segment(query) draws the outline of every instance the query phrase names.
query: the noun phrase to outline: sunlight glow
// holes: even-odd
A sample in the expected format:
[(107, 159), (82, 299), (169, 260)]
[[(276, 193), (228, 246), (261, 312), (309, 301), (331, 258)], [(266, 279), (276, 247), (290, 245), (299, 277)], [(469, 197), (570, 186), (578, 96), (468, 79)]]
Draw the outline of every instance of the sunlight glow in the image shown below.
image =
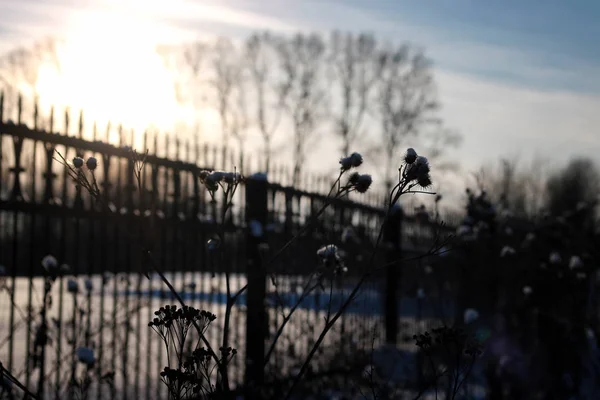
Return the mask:
[(116, 14), (94, 12), (74, 21), (68, 29), (69, 33), (64, 44), (59, 49), (60, 70), (46, 65), (40, 69), (37, 89), (42, 107), (57, 106), (68, 106), (84, 110), (86, 118), (104, 122), (112, 121), (140, 131), (152, 126), (161, 130), (168, 130), (187, 117), (177, 103), (174, 88), (170, 75), (156, 51), (152, 33), (149, 26), (134, 18)]

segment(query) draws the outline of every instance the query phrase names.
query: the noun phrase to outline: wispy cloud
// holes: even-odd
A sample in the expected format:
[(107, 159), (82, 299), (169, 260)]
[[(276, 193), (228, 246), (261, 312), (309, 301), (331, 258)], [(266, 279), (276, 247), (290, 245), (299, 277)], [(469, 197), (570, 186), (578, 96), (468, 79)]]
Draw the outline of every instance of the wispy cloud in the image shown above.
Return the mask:
[[(413, 2), (405, 14), (398, 5), (393, 13), (389, 12), (391, 2), (291, 1), (201, 1), (177, 0), (167, 3), (158, 0), (142, 1), (100, 0), (86, 3), (64, 0), (40, 1), (4, 0), (0, 5), (0, 50), (19, 38), (53, 34), (64, 35), (83, 16), (107, 12), (119, 15), (125, 20), (130, 19), (143, 26), (154, 41), (176, 41), (213, 33), (243, 35), (250, 31), (267, 29), (285, 32), (308, 30), (327, 32), (333, 29), (373, 32), (384, 40), (397, 41), (408, 40), (423, 46), (434, 60), (440, 98), (444, 106), (442, 114), (447, 124), (465, 135), (463, 146), (456, 153), (466, 171), (475, 169), (483, 162), (508, 154), (517, 154), (524, 158), (537, 154), (551, 156), (558, 164), (575, 155), (586, 155), (597, 159), (600, 150), (595, 131), (600, 124), (600, 85), (594, 78), (600, 75), (600, 67), (592, 61), (558, 54), (550, 49), (531, 47), (531, 34), (525, 43), (519, 43), (519, 32), (508, 32), (504, 41), (492, 41), (484, 38), (502, 34), (488, 32), (480, 37), (452, 20), (447, 23), (421, 20), (408, 12), (417, 7)], [(331, 140), (312, 153), (315, 161), (337, 151), (337, 144)]]

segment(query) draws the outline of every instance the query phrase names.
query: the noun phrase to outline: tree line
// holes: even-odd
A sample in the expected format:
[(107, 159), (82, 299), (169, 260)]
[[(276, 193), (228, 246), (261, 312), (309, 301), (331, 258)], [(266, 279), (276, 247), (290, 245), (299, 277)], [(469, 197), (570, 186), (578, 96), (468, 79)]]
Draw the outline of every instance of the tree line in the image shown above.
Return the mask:
[(196, 109), (211, 107), (219, 114), (222, 142), (243, 149), (248, 145), (249, 134), (257, 137), (265, 160), (264, 170), (269, 171), (274, 155), (283, 150), (290, 152), (293, 166), (293, 181), (297, 182), (311, 150), (326, 140), (336, 140), (341, 157), (359, 148), (377, 156), (381, 173), (388, 184), (396, 177), (394, 173), (405, 146), (412, 144), (430, 148), (436, 161), (444, 156), (446, 148), (460, 144), (460, 135), (444, 126), (438, 114), (440, 107), (435, 87), (432, 63), (421, 48), (405, 43), (400, 44), (380, 43), (374, 35), (333, 32), (330, 36), (311, 34), (281, 35), (269, 32), (253, 33), (242, 41), (223, 37), (173, 46), (163, 46), (158, 50), (175, 75), (176, 92), (180, 102)]

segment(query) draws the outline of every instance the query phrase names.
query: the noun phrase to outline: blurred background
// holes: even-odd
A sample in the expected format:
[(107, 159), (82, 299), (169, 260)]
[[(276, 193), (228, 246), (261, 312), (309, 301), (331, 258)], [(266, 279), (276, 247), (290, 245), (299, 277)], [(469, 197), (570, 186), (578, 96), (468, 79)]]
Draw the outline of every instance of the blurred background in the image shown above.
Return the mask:
[(121, 123), (138, 131), (150, 129), (213, 142), (269, 153), (274, 162), (289, 161), (304, 170), (333, 171), (338, 157), (350, 150), (362, 152), (381, 189), (394, 171), (404, 147), (415, 147), (435, 163), (434, 188), (452, 200), (440, 206), (456, 209), (465, 187), (474, 184), (474, 174), (481, 173), (492, 184), (507, 163), (532, 192), (540, 193), (537, 184), (575, 157), (587, 157), (596, 162), (600, 148), (594, 131), (598, 118), (597, 52), (589, 38), (597, 36), (599, 28), (592, 22), (600, 7), (594, 1), (582, 1), (574, 5), (561, 2), (512, 1), (495, 4), (470, 1), (391, 2), (385, 1), (173, 1), (167, 5), (159, 1), (4, 1), (0, 5), (0, 84), (7, 94), (19, 92), (30, 99), (38, 98), (41, 108), (58, 107), (85, 110), (86, 121)]

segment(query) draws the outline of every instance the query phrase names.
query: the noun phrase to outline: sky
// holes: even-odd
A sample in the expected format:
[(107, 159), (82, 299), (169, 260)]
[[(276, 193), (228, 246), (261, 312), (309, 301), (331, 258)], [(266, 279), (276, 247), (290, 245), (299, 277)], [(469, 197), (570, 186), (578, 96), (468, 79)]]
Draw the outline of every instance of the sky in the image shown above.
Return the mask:
[[(125, 118), (165, 114), (158, 111), (176, 107), (173, 93), (166, 74), (151, 50), (156, 43), (175, 43), (208, 35), (221, 34), (241, 38), (253, 31), (268, 29), (284, 33), (300, 31), (369, 31), (383, 40), (407, 41), (423, 47), (433, 63), (444, 123), (464, 136), (461, 147), (451, 152), (461, 164), (464, 174), (475, 170), (482, 164), (496, 161), (502, 156), (516, 157), (526, 164), (537, 157), (548, 158), (552, 165), (561, 165), (574, 156), (589, 156), (600, 165), (600, 139), (596, 131), (600, 125), (600, 51), (597, 40), (600, 36), (600, 2), (593, 0), (513, 0), (491, 1), (465, 0), (318, 0), (207, 1), (173, 0), (168, 2), (155, 0), (1, 0), (0, 8), (0, 51), (50, 35), (69, 38), (73, 44), (63, 56), (72, 72), (67, 83), (49, 77), (43, 81), (46, 92), (58, 93), (66, 98), (86, 95), (87, 108), (95, 110), (98, 115)], [(136, 98), (120, 97), (110, 108), (94, 102), (89, 93), (102, 93), (114, 97), (114, 88), (107, 87), (99, 77), (89, 77), (94, 71), (120, 71), (124, 78), (118, 83), (136, 93)], [(335, 149), (325, 144), (317, 157)]]

